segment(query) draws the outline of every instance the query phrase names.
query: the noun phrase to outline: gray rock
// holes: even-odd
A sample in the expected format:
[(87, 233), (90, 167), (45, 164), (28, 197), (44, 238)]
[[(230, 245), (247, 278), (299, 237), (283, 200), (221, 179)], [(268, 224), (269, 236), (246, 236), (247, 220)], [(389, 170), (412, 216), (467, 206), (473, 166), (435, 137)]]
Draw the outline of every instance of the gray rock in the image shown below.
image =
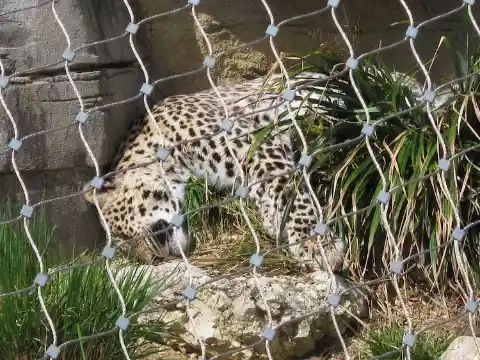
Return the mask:
[[(255, 343), (262, 339), (263, 332), (268, 325), (268, 310), (272, 313), (273, 327), (277, 329), (277, 333), (271, 345), (272, 356), (276, 359), (286, 359), (311, 353), (319, 340), (336, 336), (329, 309), (324, 297), (337, 289), (342, 290), (348, 287), (339, 276), (330, 281), (326, 272), (318, 271), (305, 278), (286, 276), (269, 277), (258, 275), (258, 284), (268, 304), (268, 309), (261, 297), (255, 280), (250, 273), (211, 282), (198, 289), (196, 298), (190, 304), (190, 310), (194, 318), (196, 331), (204, 339), (209, 356), (213, 356)], [(185, 301), (179, 304), (143, 315), (139, 318), (139, 322), (163, 322), (174, 337), (164, 339), (167, 345), (182, 351), (199, 353), (200, 349), (195, 340), (194, 332), (185, 311)], [(180, 295), (189, 284), (188, 279), (185, 275), (185, 264), (179, 260), (151, 267), (152, 275), (159, 280), (169, 278), (167, 289), (159, 295), (152, 306), (156, 307), (181, 299)], [(354, 316), (363, 317), (367, 306), (358, 293), (348, 293), (343, 296), (341, 306), (334, 311), (341, 331), (345, 330), (347, 324)], [(229, 355), (228, 359), (262, 359), (266, 358), (264, 341), (260, 344), (246, 351)], [(189, 270), (195, 285), (199, 286), (213, 279), (204, 270), (191, 266)]]
[[(80, 137), (78, 125), (73, 122), (80, 108), (78, 99), (68, 79), (61, 56), (67, 46), (66, 39), (52, 12), (52, 1), (34, 8), (40, 1), (21, 0), (0, 2), (0, 13), (24, 9), (1, 16), (2, 28), (0, 35), (0, 55), (7, 75), (18, 74), (11, 77), (11, 85), (2, 93), (18, 129), (19, 137), (35, 134), (25, 140), (16, 158), (18, 166), (25, 181), (32, 203), (75, 193), (82, 189), (82, 185), (94, 176), (94, 165)], [(119, 40), (81, 49), (71, 64), (71, 74), (87, 108), (124, 100), (138, 94), (143, 77), (126, 37)], [(123, 3), (111, 0), (94, 1), (90, 0), (67, 0), (56, 2), (55, 8), (70, 37), (72, 48), (121, 35), (130, 20), (127, 10)], [(55, 236), (66, 250), (71, 250), (75, 243), (76, 251), (101, 244), (104, 240), (104, 234), (92, 209), (86, 207), (82, 198), (78, 196), (49, 203), (38, 211), (46, 210), (53, 224), (57, 226)], [(119, 143), (136, 115), (143, 105), (139, 101), (93, 113), (83, 128), (84, 135), (101, 169), (110, 162)], [(22, 191), (13, 173), (11, 158), (6, 145), (14, 135), (12, 123), (2, 107), (0, 113), (0, 188), (5, 196), (16, 197)]]
[(451, 342), (447, 349), (442, 356), (441, 360), (480, 360), (480, 339), (476, 339), (471, 336), (460, 336)]

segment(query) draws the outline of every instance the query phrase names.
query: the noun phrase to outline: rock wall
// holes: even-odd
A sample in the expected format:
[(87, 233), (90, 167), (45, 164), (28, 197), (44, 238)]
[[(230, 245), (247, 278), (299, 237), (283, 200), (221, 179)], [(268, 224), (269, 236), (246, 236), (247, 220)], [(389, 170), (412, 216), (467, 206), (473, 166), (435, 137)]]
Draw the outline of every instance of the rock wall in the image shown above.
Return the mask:
[[(82, 184), (94, 175), (93, 165), (80, 138), (77, 124), (64, 129), (75, 121), (75, 116), (79, 110), (79, 103), (66, 75), (63, 61), (55, 66), (12, 77), (10, 86), (3, 92), (8, 106), (18, 127), (20, 137), (41, 131), (59, 129), (58, 131), (42, 133), (25, 140), (16, 158), (33, 204), (43, 198), (48, 199), (72, 194), (82, 189)], [(115, 42), (88, 48), (77, 55), (71, 68), (73, 77), (87, 107), (100, 105), (128, 98), (137, 94), (142, 78), (127, 38)], [(58, 62), (67, 45), (66, 39), (53, 15), (51, 1), (45, 5), (7, 14), (1, 17), (0, 43), (4, 46), (13, 47), (29, 46), (14, 50), (2, 49), (0, 53), (7, 75)], [(122, 34), (129, 19), (126, 7), (113, 0), (67, 0), (55, 3), (57, 12), (71, 38), (73, 48), (85, 44)], [(72, 249), (74, 244), (79, 249), (103, 242), (104, 236), (94, 212), (86, 206), (80, 196), (53, 202), (44, 207), (56, 227), (56, 238), (67, 249)], [(129, 104), (93, 113), (91, 119), (84, 127), (84, 133), (101, 167), (109, 163), (117, 145), (137, 111), (138, 104)], [(6, 145), (13, 136), (13, 129), (5, 111), (0, 109), (0, 192), (11, 197), (22, 192), (12, 168), (11, 157)], [(0, 3), (0, 13), (27, 8), (43, 1), (21, 0)]]
[[(342, 0), (336, 14), (353, 45), (357, 55), (375, 48), (380, 44), (390, 44), (404, 38), (407, 23), (395, 24), (408, 18), (399, 0)], [(205, 43), (195, 26), (190, 12), (185, 11), (171, 15), (151, 24), (149, 28), (152, 64), (158, 76), (165, 76), (198, 68), (207, 52)], [(196, 8), (200, 22), (211, 39), (216, 53), (262, 37), (269, 23), (269, 19), (261, 0), (228, 1), (214, 0), (205, 0)], [(328, 12), (293, 22), (282, 28), (275, 41), (280, 52), (307, 52), (315, 49), (348, 57), (348, 51), (332, 19)], [(220, 73), (222, 82), (234, 82), (246, 78), (252, 78), (265, 73), (269, 70), (274, 60), (268, 41), (264, 41), (252, 48), (235, 52), (223, 58)], [(465, 11), (428, 25), (421, 30), (416, 41), (416, 46), (424, 62), (434, 55), (441, 35), (447, 36), (458, 44), (464, 40), (463, 29), (472, 27), (465, 21)], [(294, 16), (321, 9), (328, 2), (301, 0), (292, 1), (270, 0), (268, 2), (277, 23)], [(462, 1), (436, 0), (406, 0), (417, 24), (461, 5)], [(393, 64), (398, 71), (407, 71), (416, 64), (407, 42), (401, 46), (383, 53), (382, 57), (388, 64)], [(209, 86), (205, 76), (199, 75), (168, 82), (161, 88), (165, 94), (194, 91)], [(138, 0), (146, 17), (184, 6), (184, 0), (168, 0), (164, 1)], [(431, 72), (437, 80), (451, 73), (452, 67), (446, 52), (442, 51)], [(479, 17), (480, 10), (477, 6), (474, 12)]]

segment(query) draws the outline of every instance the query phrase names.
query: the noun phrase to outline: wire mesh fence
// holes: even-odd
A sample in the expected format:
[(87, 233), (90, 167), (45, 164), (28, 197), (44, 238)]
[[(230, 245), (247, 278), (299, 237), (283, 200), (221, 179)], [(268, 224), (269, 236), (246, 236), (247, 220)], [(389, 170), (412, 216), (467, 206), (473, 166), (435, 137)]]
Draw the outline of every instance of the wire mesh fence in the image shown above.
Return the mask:
[[(325, 300), (329, 305), (330, 318), (335, 327), (346, 359), (350, 358), (348, 347), (337, 324), (336, 309), (342, 306), (341, 301), (346, 292), (369, 287), (384, 281), (391, 282), (399, 299), (407, 327), (402, 342), (396, 350), (373, 358), (380, 358), (403, 352), (410, 358), (418, 337), (426, 329), (412, 324), (412, 310), (407, 305), (405, 292), (400, 289), (399, 282), (405, 273), (404, 268), (413, 258), (443, 247), (452, 247), (465, 295), (463, 312), (449, 322), (464, 318), (469, 324), (472, 336), (476, 336), (474, 325), (478, 304), (476, 285), (463, 250), (467, 232), (480, 222), (463, 223), (460, 214), (459, 203), (455, 201), (445, 176), (453, 161), (479, 148), (478, 143), (453, 154), (448, 149), (436, 115), (436, 96), (451, 85), (465, 81), (467, 77), (459, 78), (434, 88), (429, 72), (417, 52), (416, 37), (426, 25), (467, 9), (471, 24), (479, 36), (480, 29), (473, 14), (474, 0), (452, 2), (452, 10), (418, 24), (406, 2), (399, 0), (408, 21), (404, 38), (362, 54), (356, 54), (351, 43), (337, 17), (341, 0), (330, 0), (316, 11), (280, 21), (274, 18), (267, 0), (260, 0), (271, 23), (262, 35), (246, 44), (217, 53), (214, 44), (198, 19), (197, 10), (204, 3), (199, 0), (189, 0), (181, 7), (140, 20), (136, 17), (128, 0), (118, 3), (128, 10), (131, 22), (125, 25), (125, 32), (115, 37), (74, 47), (73, 41), (56, 9), (58, 0), (38, 2), (35, 6), (49, 6), (68, 46), (57, 62), (40, 67), (46, 69), (55, 65), (64, 64), (65, 73), (78, 100), (79, 110), (74, 122), (65, 127), (43, 130), (20, 137), (17, 122), (5, 100), (5, 91), (17, 78), (39, 70), (37, 67), (8, 75), (1, 59), (0, 101), (14, 131), (14, 136), (3, 153), (11, 155), (11, 162), (24, 196), (24, 205), (18, 217), (0, 221), (1, 225), (21, 222), (38, 261), (38, 275), (30, 287), (0, 294), (0, 298), (11, 296), (22, 296), (35, 290), (50, 329), (52, 341), (46, 345), (43, 359), (56, 358), (69, 346), (111, 334), (117, 334), (125, 359), (133, 358), (125, 345), (124, 336), (129, 330), (131, 318), (140, 314), (129, 314), (121, 291), (113, 274), (111, 262), (115, 255), (116, 242), (108, 223), (96, 198), (96, 193), (110, 176), (157, 163), (164, 182), (170, 192), (174, 191), (162, 163), (172, 150), (200, 138), (184, 140), (170, 147), (163, 144), (158, 154), (152, 154), (152, 160), (134, 167), (103, 174), (84, 134), (84, 128), (93, 113), (115, 107), (121, 107), (130, 102), (142, 100), (149, 121), (162, 139), (162, 130), (157, 124), (148, 99), (155, 86), (168, 81), (202, 73), (206, 74), (212, 91), (218, 99), (219, 107), (223, 109), (225, 121), (218, 132), (205, 135), (201, 138), (211, 138), (221, 135), (225, 137), (230, 155), (234, 159), (240, 180), (239, 191), (221, 204), (238, 199), (242, 215), (255, 242), (256, 252), (252, 254), (250, 276), (258, 282), (265, 253), (247, 213), (245, 203), (249, 191), (256, 183), (249, 183), (242, 164), (231, 147), (232, 135), (229, 130), (237, 118), (249, 114), (231, 114), (221, 87), (217, 86), (213, 78), (214, 67), (221, 57), (263, 42), (267, 42), (284, 78), (286, 89), (278, 94), (269, 108), (282, 107), (287, 110), (292, 127), (301, 142), (301, 156), (297, 167), (275, 176), (297, 173), (302, 177), (318, 218), (313, 230), (316, 235), (269, 250), (269, 254), (314, 239), (329, 275), (334, 279), (334, 273), (328, 262), (322, 239), (332, 231), (332, 225), (346, 217), (350, 217), (368, 209), (361, 209), (327, 220), (322, 206), (313, 188), (308, 168), (316, 154), (337, 150), (347, 144), (334, 144), (312, 152), (300, 125), (297, 121), (292, 101), (300, 91), (346, 75), (364, 111), (365, 117), (361, 133), (348, 144), (363, 142), (381, 180), (381, 190), (371, 207), (380, 207), (380, 222), (386, 233), (388, 245), (394, 254), (393, 260), (383, 275), (373, 280), (355, 284), (342, 292), (327, 294)], [(51, 281), (55, 281), (54, 275), (61, 271), (70, 271), (74, 267), (47, 271), (40, 252), (30, 231), (30, 219), (35, 211), (48, 203), (82, 195), (92, 191), (99, 218), (106, 230), (107, 244), (96, 263), (102, 263), (117, 294), (122, 314), (107, 332), (91, 334), (60, 342), (51, 314), (44, 301), (44, 288)], [(437, 168), (415, 181), (421, 182), (437, 177), (454, 213), (455, 223), (450, 240), (434, 248), (403, 258), (401, 246), (397, 240), (387, 207), (393, 193), (406, 187), (409, 183), (401, 183), (392, 187), (388, 182), (386, 172), (378, 161), (374, 146), (376, 126), (420, 108), (424, 108), (436, 135), (439, 156)], [(20, 169), (17, 164), (17, 155), (24, 143), (38, 136), (63, 130), (75, 127), (95, 168), (95, 177), (85, 190), (65, 196), (32, 203)], [(411, 54), (419, 65), (426, 84), (419, 95), (419, 103), (410, 108), (373, 121), (354, 74), (363, 60), (372, 55), (386, 51), (408, 43)], [(143, 73), (143, 83), (136, 97), (88, 108), (75, 81), (71, 66), (78, 54), (94, 46), (116, 41), (123, 38), (128, 38), (131, 49)], [(309, 17), (333, 21), (350, 56), (328, 76), (298, 84), (290, 76), (275, 43), (284, 26)], [(207, 46), (208, 54), (196, 70), (153, 80), (137, 48), (136, 37), (139, 28), (152, 21), (170, 21), (169, 17), (180, 12), (190, 12), (192, 20)], [(268, 358), (273, 360), (269, 346), (286, 322), (275, 326), (266, 297), (258, 285), (267, 313), (268, 323), (259, 341), (220, 355), (209, 357), (208, 346), (198, 333), (194, 334), (203, 359), (228, 358), (232, 355), (264, 344)], [(205, 284), (198, 287), (189, 271), (190, 264), (187, 255), (182, 251), (181, 256), (186, 266), (185, 276), (190, 283), (178, 301), (186, 303), (186, 311), (193, 328), (197, 327), (190, 305)], [(188, 212), (183, 213), (177, 200), (175, 204), (176, 215), (168, 227), (157, 232), (177, 231)], [(32, 8), (26, 7), (0, 15), (4, 17)], [(203, 210), (222, 205), (218, 203), (194, 210)], [(271, 176), (256, 181), (257, 184), (271, 180)], [(75, 266), (91, 266), (93, 261)], [(444, 326), (444, 322), (426, 327)], [(476, 72), (471, 72), (468, 77), (476, 76)], [(6, 51), (14, 49), (1, 48)]]

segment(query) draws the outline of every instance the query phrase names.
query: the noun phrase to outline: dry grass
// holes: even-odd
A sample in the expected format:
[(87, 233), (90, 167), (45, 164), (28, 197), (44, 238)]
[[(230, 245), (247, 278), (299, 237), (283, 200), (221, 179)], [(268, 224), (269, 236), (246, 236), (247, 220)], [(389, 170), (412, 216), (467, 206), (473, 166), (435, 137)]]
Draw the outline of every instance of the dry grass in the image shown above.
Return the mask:
[[(194, 212), (188, 218), (190, 230), (196, 241), (196, 248), (189, 256), (189, 261), (193, 264), (208, 271), (213, 274), (219, 273), (224, 274), (234, 272), (241, 272), (250, 269), (250, 257), (257, 252), (257, 246), (251, 231), (241, 212), (239, 199), (226, 204), (220, 205), (212, 209)], [(287, 249), (266, 253), (262, 269), (262, 273), (269, 276), (280, 275), (292, 275), (299, 276), (307, 272), (292, 258)], [(201, 206), (218, 203), (226, 199), (228, 194), (214, 192), (210, 189), (206, 189), (205, 185), (196, 180), (190, 180), (187, 196), (187, 209), (196, 209)], [(266, 235), (261, 224), (259, 214), (251, 204), (246, 204), (246, 212), (257, 236), (261, 252), (273, 250), (279, 245), (275, 240)]]
[[(222, 234), (200, 244), (197, 250), (190, 256), (190, 263), (203, 269), (207, 269), (209, 273), (214, 274), (220, 273), (222, 274), (238, 272), (240, 273), (251, 270), (250, 262), (250, 258), (255, 252), (255, 245), (248, 234)], [(264, 264), (262, 267), (262, 274), (267, 276), (284, 275), (291, 275), (300, 276), (308, 273), (305, 269), (299, 266), (289, 254), (273, 252), (266, 255)], [(261, 238), (259, 242), (261, 251), (268, 251), (274, 249), (276, 245), (272, 243), (269, 239)]]

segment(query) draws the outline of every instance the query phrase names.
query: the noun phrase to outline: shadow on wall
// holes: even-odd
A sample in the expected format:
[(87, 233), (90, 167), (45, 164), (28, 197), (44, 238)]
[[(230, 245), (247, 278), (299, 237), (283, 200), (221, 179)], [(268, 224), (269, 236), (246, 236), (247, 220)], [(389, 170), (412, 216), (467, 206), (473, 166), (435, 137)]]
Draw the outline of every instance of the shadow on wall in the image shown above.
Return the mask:
[[(190, 10), (184, 10), (177, 13), (155, 19), (145, 24), (146, 37), (144, 42), (148, 52), (145, 56), (149, 64), (149, 72), (152, 78), (156, 79), (186, 72), (197, 69), (202, 65), (204, 56), (194, 22)], [(155, 92), (168, 96), (179, 93), (195, 92), (208, 86), (208, 81), (205, 75), (201, 74), (187, 76), (179, 79), (162, 83), (156, 86)], [(184, 6), (187, 2), (183, 0), (163, 1), (136, 0), (137, 18), (145, 18), (173, 10)]]
[[(343, 0), (336, 12), (339, 21), (354, 47), (356, 55), (403, 39), (407, 26), (407, 15), (399, 0), (375, 0), (371, 1)], [(166, 16), (152, 22), (149, 28), (152, 68), (157, 76), (168, 76), (198, 68), (207, 52), (207, 48), (200, 33), (196, 29), (190, 10)], [(261, 38), (270, 21), (261, 0), (248, 0), (227, 2), (219, 0), (204, 0), (197, 8), (200, 21), (213, 44), (215, 53)], [(318, 48), (348, 57), (348, 50), (332, 19), (331, 10), (324, 13), (290, 23), (282, 28), (275, 42), (280, 52), (307, 52)], [(254, 51), (238, 51), (222, 60), (220, 75), (222, 83), (234, 82), (263, 75), (269, 70), (274, 60), (268, 41), (264, 41), (259, 45), (254, 46)], [(428, 25), (421, 29), (415, 43), (422, 60), (426, 61), (434, 56), (441, 36), (447, 36), (458, 44), (464, 41), (464, 30), (472, 28), (469, 22), (465, 22), (465, 12), (461, 12)], [(452, 10), (462, 4), (448, 0), (409, 0), (408, 4), (416, 24)], [(288, 1), (271, 0), (267, 1), (277, 22), (320, 9), (325, 5), (307, 0)], [(209, 87), (206, 76), (202, 74), (183, 78), (165, 83), (164, 91), (167, 95), (190, 92)], [(400, 46), (382, 53), (382, 59), (394, 66), (397, 71), (408, 71), (416, 62), (406, 41)], [(137, 0), (138, 8), (143, 9), (142, 17), (150, 16), (184, 6), (184, 0), (169, 0), (160, 2), (152, 0)], [(452, 72), (451, 61), (443, 50), (431, 70), (432, 75), (438, 81)], [(475, 8), (478, 15), (480, 10)]]
[[(91, 42), (100, 41), (116, 37), (123, 34), (127, 25), (130, 21), (130, 16), (127, 7), (121, 2), (113, 0), (74, 0), (73, 5), (78, 8), (83, 20), (86, 34), (85, 37)], [(121, 39), (90, 48), (88, 51), (98, 57), (97, 62), (105, 64), (131, 64), (135, 59), (129, 44), (127, 36)], [(139, 11), (134, 1), (129, 1), (133, 7), (132, 10), (135, 16), (136, 22), (141, 18), (137, 15)], [(137, 46), (141, 52), (144, 52), (142, 40), (142, 36), (135, 38)]]

